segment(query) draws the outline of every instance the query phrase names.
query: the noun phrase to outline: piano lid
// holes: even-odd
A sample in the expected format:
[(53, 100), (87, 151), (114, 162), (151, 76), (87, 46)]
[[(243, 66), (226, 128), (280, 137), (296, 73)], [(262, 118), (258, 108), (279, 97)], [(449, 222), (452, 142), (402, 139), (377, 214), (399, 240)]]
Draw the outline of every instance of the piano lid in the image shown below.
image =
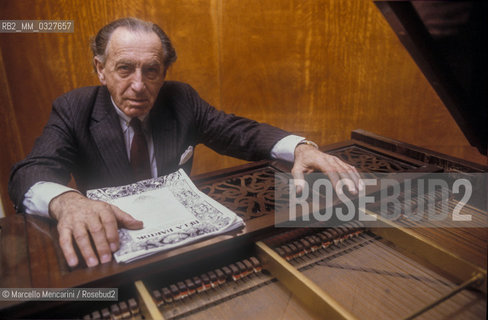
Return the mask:
[(477, 148), (482, 154), (486, 155), (488, 142), (487, 66), (488, 52), (485, 45), (487, 41), (487, 28), (485, 16), (488, 8), (487, 2), (481, 1), (374, 1), (377, 6), (401, 41), (441, 99), (470, 143)]

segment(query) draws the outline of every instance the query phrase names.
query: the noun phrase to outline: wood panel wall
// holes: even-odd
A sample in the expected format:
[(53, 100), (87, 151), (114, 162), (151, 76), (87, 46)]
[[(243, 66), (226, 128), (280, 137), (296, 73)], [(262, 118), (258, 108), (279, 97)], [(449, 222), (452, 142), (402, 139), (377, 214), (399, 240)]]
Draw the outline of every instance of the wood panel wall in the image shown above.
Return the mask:
[[(91, 67), (91, 57), (88, 45), (89, 38), (103, 25), (118, 17), (133, 16), (156, 22), (162, 26), (174, 42), (179, 59), (169, 72), (168, 78), (190, 83), (207, 101), (224, 110), (276, 125), (324, 144), (349, 139), (351, 130), (359, 128), (477, 162), (486, 163), (486, 158), (471, 147), (431, 87), (374, 5), (370, 0), (265, 0), (179, 0), (111, 0), (50, 0), (42, 1), (18, 0), (0, 2), (0, 19), (66, 19), (75, 21), (75, 32), (71, 34), (0, 34), (0, 132), (3, 148), (0, 167), (0, 190), (6, 213), (13, 213), (6, 194), (8, 175), (11, 165), (26, 155), (47, 120), (53, 100), (62, 93), (81, 86), (98, 84)], [(218, 155), (204, 147), (199, 147), (193, 173), (198, 173), (234, 165), (241, 161)]]

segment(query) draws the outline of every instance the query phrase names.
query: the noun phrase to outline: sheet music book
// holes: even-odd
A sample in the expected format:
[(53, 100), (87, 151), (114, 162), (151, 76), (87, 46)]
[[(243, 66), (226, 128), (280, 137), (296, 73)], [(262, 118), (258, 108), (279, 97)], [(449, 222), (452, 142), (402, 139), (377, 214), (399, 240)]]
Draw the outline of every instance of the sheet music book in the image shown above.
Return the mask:
[(244, 225), (243, 220), (233, 212), (200, 191), (196, 187), (184, 171), (180, 170), (165, 176), (141, 181), (130, 185), (89, 190), (87, 194), (88, 198), (107, 202), (116, 206), (144, 223), (143, 229), (135, 230), (119, 229), (120, 248), (114, 255), (116, 261), (127, 263), (158, 252), (191, 243), (206, 237), (217, 235), (236, 229)]

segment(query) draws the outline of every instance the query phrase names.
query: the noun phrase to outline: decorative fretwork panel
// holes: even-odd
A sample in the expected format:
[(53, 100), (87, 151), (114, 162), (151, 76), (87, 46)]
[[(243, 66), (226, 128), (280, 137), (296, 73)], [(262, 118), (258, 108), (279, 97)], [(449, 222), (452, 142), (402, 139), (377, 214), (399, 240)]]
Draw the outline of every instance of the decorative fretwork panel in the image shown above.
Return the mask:
[(417, 168), (417, 167), (411, 164), (395, 159), (355, 146), (350, 146), (345, 148), (335, 150), (328, 152), (328, 153), (338, 157), (342, 160), (354, 166), (359, 170), (363, 172), (382, 172), (387, 173), (408, 171)]
[[(275, 175), (276, 171), (269, 167), (268, 167), (239, 176), (226, 179), (226, 180), (198, 186), (200, 190), (227, 207), (242, 217), (245, 221), (266, 215), (272, 214), (277, 207), (281, 206), (280, 201), (275, 201), (275, 194), (276, 190), (275, 181)], [(280, 192), (287, 192), (283, 187), (279, 187)]]
[[(230, 177), (225, 180), (199, 185), (199, 189), (214, 199), (238, 214), (246, 221), (255, 218), (267, 215), (272, 214), (277, 210), (284, 208), (288, 205), (288, 182), (285, 175), (279, 175), (280, 179), (275, 185), (275, 175), (278, 171), (273, 168), (268, 166), (237, 176)], [(416, 168), (414, 165), (381, 155), (372, 151), (355, 146), (351, 146), (329, 152), (357, 168), (363, 172), (399, 172), (411, 170)], [(275, 195), (279, 195), (277, 200)]]

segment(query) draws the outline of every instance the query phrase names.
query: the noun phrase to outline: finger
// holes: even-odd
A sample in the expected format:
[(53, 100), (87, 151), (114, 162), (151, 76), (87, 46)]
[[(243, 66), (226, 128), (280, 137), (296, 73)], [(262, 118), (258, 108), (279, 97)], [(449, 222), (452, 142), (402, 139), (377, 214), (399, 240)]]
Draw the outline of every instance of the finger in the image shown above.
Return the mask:
[(118, 234), (117, 221), (115, 217), (115, 213), (113, 212), (113, 208), (109, 211), (105, 211), (100, 213), (100, 219), (104, 227), (106, 238), (109, 244), (110, 250), (113, 252), (117, 251), (119, 247), (119, 238)]
[(108, 263), (111, 259), (111, 252), (106, 236), (105, 230), (103, 224), (98, 219), (94, 219), (89, 222), (88, 227), (91, 236), (98, 254), (101, 263)]
[(354, 180), (358, 188), (358, 191), (360, 191), (364, 190), (364, 184), (359, 173), (355, 167), (351, 166), (350, 166), (352, 171), (350, 172), (353, 174), (354, 178)]
[(339, 172), (341, 171), (340, 167), (336, 161), (335, 162), (336, 157), (331, 156), (323, 154), (325, 155), (325, 157), (318, 160), (317, 163), (318, 169), (323, 173), (327, 175), (331, 182), (337, 194), (343, 194), (342, 188), (339, 187), (338, 183), (340, 179)]
[(73, 234), (75, 240), (88, 267), (92, 267), (98, 265), (98, 260), (92, 248), (89, 237), (88, 233), (85, 226), (81, 226), (83, 227), (78, 227), (74, 229)]
[(72, 235), (70, 229), (66, 228), (59, 228), (58, 226), (59, 238), (59, 242), (64, 256), (67, 262), (70, 267), (75, 267), (78, 263), (78, 258), (74, 249), (72, 241)]
[(132, 217), (132, 216), (115, 206), (112, 206), (113, 211), (115, 215), (115, 217), (118, 222), (120, 227), (125, 227), (125, 228), (134, 230), (137, 229), (142, 229), (143, 227), (143, 222)]
[(358, 172), (356, 168), (353, 166), (346, 164), (349, 170), (348, 171), (349, 174), (353, 180), (358, 190), (359, 191), (363, 190), (364, 186), (363, 181), (362, 183), (361, 177)]
[(347, 188), (348, 191), (352, 194), (357, 194), (357, 188), (355, 183), (353, 179), (355, 178), (348, 172), (339, 172), (340, 180), (341, 180)]
[(294, 166), (291, 171), (294, 180), (294, 184), (295, 188), (297, 194), (301, 194), (303, 190), (305, 183), (304, 177), (304, 173), (302, 170), (298, 169)]
[(340, 172), (339, 174), (339, 178), (342, 182), (347, 188), (347, 189), (350, 193), (355, 194), (357, 193), (357, 188), (356, 188), (353, 180), (352, 180), (350, 175), (346, 172)]
[(343, 195), (344, 193), (341, 186), (339, 186), (339, 182), (340, 178), (338, 173), (334, 171), (330, 171), (329, 173), (328, 171), (328, 176), (331, 181), (333, 186), (336, 191), (337, 194), (339, 194)]
[(335, 166), (338, 168), (337, 171), (340, 177), (340, 178), (346, 186), (349, 192), (353, 194), (357, 194), (358, 190), (359, 179), (359, 175), (355, 175), (355, 168), (343, 162), (339, 159), (338, 158), (334, 158)]
[(351, 170), (347, 172), (349, 177), (349, 179), (351, 179), (355, 188), (355, 190), (351, 192), (354, 194), (356, 194), (364, 189), (364, 184), (356, 170), (353, 168), (354, 170), (351, 169)]
[(360, 191), (364, 189), (364, 184), (362, 180), (361, 181), (361, 177), (355, 167), (348, 164), (344, 162), (342, 162), (344, 169), (347, 173), (348, 174), (350, 179), (352, 179), (357, 190), (358, 191)]

